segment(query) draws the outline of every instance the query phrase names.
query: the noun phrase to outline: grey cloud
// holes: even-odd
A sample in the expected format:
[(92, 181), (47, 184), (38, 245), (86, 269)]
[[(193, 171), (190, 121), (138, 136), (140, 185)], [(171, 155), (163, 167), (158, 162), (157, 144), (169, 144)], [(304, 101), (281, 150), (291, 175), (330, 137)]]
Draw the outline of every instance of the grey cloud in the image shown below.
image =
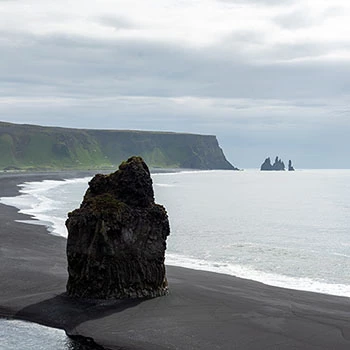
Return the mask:
[(111, 27), (115, 29), (115, 30), (128, 29), (134, 29), (140, 27), (136, 25), (136, 24), (125, 18), (120, 16), (115, 16), (109, 15), (111, 16), (105, 16), (99, 17), (95, 20), (99, 23), (105, 26)]
[(296, 0), (282, 0), (284, 1), (278, 0), (217, 0), (218, 2), (222, 2), (227, 3), (241, 5), (253, 4), (258, 5), (270, 5), (285, 6), (292, 3), (296, 3)]
[(308, 12), (305, 8), (297, 10), (293, 9), (286, 13), (274, 17), (274, 21), (281, 27), (287, 29), (294, 30), (296, 29), (309, 27), (321, 24), (324, 21), (328, 19), (344, 15), (344, 9), (340, 7), (334, 6), (330, 6), (322, 12), (316, 14), (312, 12)]
[(231, 33), (230, 35), (225, 36), (221, 43), (224, 45), (235, 45), (244, 43), (245, 44), (263, 44), (264, 40), (264, 36), (256, 30), (242, 30)]
[(340, 6), (332, 6), (330, 3), (330, 6), (324, 11), (323, 15), (325, 18), (329, 17), (340, 16), (344, 15), (344, 8)]
[(317, 19), (317, 22), (316, 21), (316, 19), (312, 17), (304, 11), (298, 10), (294, 10), (294, 11), (281, 15), (275, 17), (274, 20), (277, 24), (284, 28), (289, 29), (296, 29), (300, 28), (309, 27), (313, 25), (318, 22), (321, 19)]
[[(22, 45), (13, 46), (2, 43), (0, 45), (2, 56), (0, 67), (0, 79), (8, 84), (16, 85), (21, 93), (30, 93), (32, 84), (34, 93), (38, 93), (38, 86), (42, 86), (43, 94), (49, 89), (61, 94), (108, 95), (173, 96), (192, 96), (238, 98), (275, 98), (284, 99), (319, 96), (326, 97), (348, 92), (350, 84), (349, 66), (329, 63), (311, 65), (306, 63), (270, 65), (255, 65), (233, 53), (228, 56), (226, 51), (220, 46), (201, 49), (194, 49), (162, 43), (137, 41), (101, 41), (77, 37), (55, 36), (43, 37), (26, 37)], [(287, 47), (280, 50), (276, 48), (276, 54), (272, 53), (276, 58), (280, 52), (296, 49)], [(309, 48), (300, 46), (298, 51), (307, 50)]]
[[(274, 62), (282, 60), (291, 61), (289, 60), (297, 59), (316, 58), (329, 53), (337, 49), (343, 49), (345, 44), (339, 43), (324, 44), (308, 43), (298, 43), (288, 44), (280, 43), (272, 46), (266, 49), (264, 53), (266, 60)], [(324, 65), (327, 66), (327, 64)]]

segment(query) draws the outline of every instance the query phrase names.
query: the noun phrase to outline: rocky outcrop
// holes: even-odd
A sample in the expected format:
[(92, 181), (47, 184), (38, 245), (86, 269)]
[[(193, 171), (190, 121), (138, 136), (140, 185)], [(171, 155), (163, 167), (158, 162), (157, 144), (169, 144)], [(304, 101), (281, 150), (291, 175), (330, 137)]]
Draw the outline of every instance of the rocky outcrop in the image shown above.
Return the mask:
[(289, 160), (288, 165), (288, 171), (295, 171), (294, 166), (293, 168), (292, 162), (293, 161)]
[(273, 165), (273, 169), (272, 170), (280, 171), (284, 171), (285, 169), (285, 165), (283, 161), (276, 156), (275, 161)]
[(264, 163), (261, 165), (260, 170), (263, 171), (284, 171), (285, 169), (285, 165), (283, 161), (276, 156), (274, 163), (275, 164), (271, 164), (271, 161), (269, 157), (265, 159)]
[(112, 298), (135, 298), (160, 296), (167, 294), (167, 285), (165, 273), (164, 256), (166, 248), (166, 239), (169, 234), (169, 225), (167, 213), (164, 207), (155, 203), (151, 177), (148, 167), (140, 157), (131, 157), (119, 166), (119, 170), (109, 175), (96, 175), (91, 181), (80, 208), (68, 214), (66, 224), (68, 231), (67, 249), (68, 269), (69, 276), (67, 284), (67, 294), (76, 297), (105, 299)]
[(261, 164), (260, 170), (264, 171), (268, 171), (273, 170), (272, 167), (271, 161), (269, 156), (268, 158), (266, 158), (262, 165)]

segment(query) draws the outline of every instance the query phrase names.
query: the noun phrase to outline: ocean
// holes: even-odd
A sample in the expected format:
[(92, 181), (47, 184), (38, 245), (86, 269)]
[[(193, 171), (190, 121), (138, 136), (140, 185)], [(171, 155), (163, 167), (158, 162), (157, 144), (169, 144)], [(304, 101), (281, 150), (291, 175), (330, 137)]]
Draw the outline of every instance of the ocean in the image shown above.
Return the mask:
[(0, 319), (0, 349), (3, 350), (76, 350), (94, 350), (94, 347), (86, 345), (82, 345), (66, 336), (65, 332), (62, 330), (43, 326), (38, 324), (16, 320), (10, 320)]
[[(189, 171), (152, 174), (156, 202), (165, 206), (168, 212), (171, 230), (167, 243), (166, 264), (217, 272), (259, 281), (270, 285), (350, 297), (350, 170), (300, 170), (293, 172), (261, 172), (257, 170), (240, 171)], [(51, 235), (68, 236), (64, 225), (68, 213), (79, 206), (91, 178), (80, 178), (61, 181), (28, 182), (21, 185), (20, 196), (0, 199), (1, 203), (18, 207), (21, 212), (33, 216), (27, 223), (45, 225)], [(8, 350), (15, 348), (30, 350), (35, 349), (82, 350), (79, 344), (71, 340), (61, 331), (26, 322), (10, 320), (0, 320), (0, 339), (1, 349)]]
[[(254, 280), (276, 286), (350, 297), (350, 170), (300, 170), (293, 172), (261, 172), (257, 170), (235, 171), (218, 171), (189, 171), (152, 174), (156, 202), (165, 206), (168, 212), (171, 230), (167, 243), (166, 264), (218, 272)], [(67, 213), (79, 207), (88, 185), (89, 177), (59, 181), (28, 182), (21, 185), (21, 195), (13, 198), (1, 198), (2, 203), (19, 207), (20, 211), (33, 217), (29, 222), (46, 225), (50, 233), (55, 235), (68, 236), (64, 223), (67, 217)]]

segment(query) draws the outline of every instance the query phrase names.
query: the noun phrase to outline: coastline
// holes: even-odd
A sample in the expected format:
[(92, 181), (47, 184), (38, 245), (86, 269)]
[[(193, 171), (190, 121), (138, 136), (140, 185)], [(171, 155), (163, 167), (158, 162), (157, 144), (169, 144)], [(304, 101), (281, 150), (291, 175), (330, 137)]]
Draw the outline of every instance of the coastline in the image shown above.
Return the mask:
[[(261, 283), (220, 274), (171, 266), (166, 266), (170, 289), (170, 296), (146, 300), (106, 301), (102, 302), (73, 300), (64, 295), (67, 276), (64, 238), (47, 234), (45, 226), (31, 225), (14, 221), (29, 219), (15, 208), (0, 204), (0, 277), (2, 281), (0, 292), (0, 316), (31, 321), (53, 327), (64, 329), (68, 335), (91, 338), (100, 345), (112, 349), (262, 349), (270, 348), (285, 349), (350, 349), (350, 317), (349, 312), (350, 298), (332, 296), (268, 286)], [(93, 175), (85, 172), (59, 172), (55, 173), (40, 173), (0, 174), (0, 197), (18, 195), (17, 184), (27, 181), (56, 180)]]

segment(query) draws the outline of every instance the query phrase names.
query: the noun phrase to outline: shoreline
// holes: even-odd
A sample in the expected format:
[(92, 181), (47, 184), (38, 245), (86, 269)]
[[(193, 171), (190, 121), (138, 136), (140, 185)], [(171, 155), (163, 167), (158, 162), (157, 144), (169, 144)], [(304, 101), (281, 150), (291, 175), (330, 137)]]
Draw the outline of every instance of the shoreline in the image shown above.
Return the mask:
[[(204, 263), (199, 259), (182, 256), (177, 255), (168, 250), (166, 253), (166, 264), (195, 270), (213, 272), (250, 280), (276, 287), (312, 292), (336, 296), (350, 297), (350, 285), (333, 282), (317, 280), (311, 277), (291, 276), (262, 270), (246, 269), (244, 265), (239, 265), (225, 264), (221, 267), (219, 262), (213, 261), (207, 261)], [(64, 223), (64, 219), (53, 218), (49, 218), (48, 214), (43, 215), (36, 210), (32, 215), (32, 207), (26, 208), (26, 203), (23, 207), (20, 200), (21, 196), (31, 196), (31, 184), (35, 183), (37, 190), (41, 188), (41, 182), (44, 186), (44, 181), (35, 181), (31, 180), (24, 183), (24, 190), (21, 185), (20, 193), (13, 197), (7, 197), (11, 199), (8, 203), (6, 200), (2, 203), (20, 209), (20, 213), (27, 215), (32, 219), (22, 221), (23, 223), (39, 225), (45, 226), (49, 234), (66, 237)], [(42, 173), (41, 176), (44, 176), (44, 180), (49, 180), (47, 176), (56, 177), (54, 181), (62, 184), (69, 183), (69, 181), (86, 180), (92, 177), (96, 173), (74, 172), (61, 172)], [(164, 169), (160, 172), (156, 171), (152, 173), (155, 175), (170, 175), (174, 173), (173, 169)], [(61, 185), (49, 184), (47, 189), (50, 193), (55, 192), (56, 187)], [(188, 169), (178, 169), (177, 173), (186, 173), (192, 172)], [(44, 200), (42, 198), (37, 205), (47, 207)], [(64, 178), (57, 180), (57, 175), (65, 174)], [(78, 201), (75, 206), (71, 206), (70, 209), (79, 205)], [(38, 199), (33, 196), (34, 202)], [(29, 189), (25, 190), (28, 183)], [(38, 173), (30, 173), (34, 176)], [(28, 200), (25, 197), (24, 202)]]
[[(110, 349), (211, 349), (262, 349), (271, 347), (287, 349), (350, 349), (350, 317), (349, 312), (350, 298), (327, 295), (268, 286), (264, 284), (227, 275), (172, 266), (167, 266), (170, 294), (166, 297), (144, 300), (100, 301), (80, 301), (65, 297), (66, 269), (65, 238), (47, 234), (45, 226), (31, 225), (14, 221), (29, 219), (15, 208), (0, 204), (0, 277), (2, 281), (0, 292), (0, 317), (26, 320), (65, 330), (68, 335), (92, 338), (98, 344)], [(17, 184), (27, 181), (40, 181), (46, 179), (61, 180), (68, 177), (72, 178), (93, 173), (64, 171), (55, 173), (15, 174), (0, 174), (0, 197), (19, 195)]]

